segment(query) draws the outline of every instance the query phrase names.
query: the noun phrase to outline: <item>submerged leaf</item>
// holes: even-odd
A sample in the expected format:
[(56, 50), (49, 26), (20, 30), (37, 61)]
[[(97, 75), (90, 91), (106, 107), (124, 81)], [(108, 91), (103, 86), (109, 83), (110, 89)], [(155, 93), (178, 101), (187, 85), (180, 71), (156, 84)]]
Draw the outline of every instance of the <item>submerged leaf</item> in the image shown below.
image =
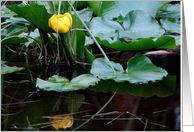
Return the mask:
[(162, 80), (163, 77), (167, 76), (168, 73), (163, 69), (155, 66), (146, 56), (142, 55), (142, 53), (137, 53), (136, 56), (130, 59), (127, 64), (127, 69), (125, 73), (121, 65), (118, 63), (111, 62), (112, 65), (116, 72), (116, 75), (110, 67), (108, 63), (105, 59), (99, 58), (93, 61), (92, 67), (90, 72), (94, 75), (102, 79), (112, 79), (116, 81), (117, 82), (123, 82), (127, 81), (131, 83), (147, 83), (150, 81)]
[(55, 75), (51, 77), (46, 81), (39, 78), (37, 78), (36, 85), (36, 87), (40, 87), (38, 88), (48, 91), (72, 91), (81, 89), (85, 89), (96, 84), (97, 82), (98, 84), (99, 79), (91, 75), (87, 74), (82, 74), (84, 75), (81, 75), (77, 77), (76, 77), (69, 82), (67, 78), (58, 76), (59, 75)]

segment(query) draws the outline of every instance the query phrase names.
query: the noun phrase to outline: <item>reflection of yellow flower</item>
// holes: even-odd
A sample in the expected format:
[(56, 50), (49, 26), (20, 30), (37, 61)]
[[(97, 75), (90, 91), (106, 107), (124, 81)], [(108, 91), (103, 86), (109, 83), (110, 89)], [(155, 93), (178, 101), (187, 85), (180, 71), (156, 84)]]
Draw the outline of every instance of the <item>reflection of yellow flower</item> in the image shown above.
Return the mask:
[(73, 117), (70, 115), (66, 115), (68, 116), (52, 116), (54, 117), (50, 118), (50, 122), (52, 122), (52, 126), (57, 130), (60, 128), (64, 128), (64, 129), (72, 126), (73, 122)]
[[(68, 32), (72, 24), (72, 18), (70, 14), (68, 13), (66, 13), (62, 15), (61, 14), (59, 15), (58, 28), (58, 33), (64, 33)], [(48, 23), (49, 27), (51, 27), (56, 33), (57, 31), (57, 23), (58, 15), (54, 14), (49, 20)]]

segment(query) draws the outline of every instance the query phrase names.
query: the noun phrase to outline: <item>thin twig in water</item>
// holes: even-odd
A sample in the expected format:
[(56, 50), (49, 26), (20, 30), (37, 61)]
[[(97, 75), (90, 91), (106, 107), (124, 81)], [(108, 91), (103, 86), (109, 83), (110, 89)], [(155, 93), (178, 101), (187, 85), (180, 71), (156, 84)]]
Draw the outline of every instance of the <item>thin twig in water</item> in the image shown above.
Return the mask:
[(113, 122), (113, 121), (118, 119), (118, 118), (124, 114), (124, 112), (122, 113), (118, 116), (106, 124), (109, 124)]
[(145, 131), (147, 126), (148, 120), (146, 120), (145, 126), (143, 131)]

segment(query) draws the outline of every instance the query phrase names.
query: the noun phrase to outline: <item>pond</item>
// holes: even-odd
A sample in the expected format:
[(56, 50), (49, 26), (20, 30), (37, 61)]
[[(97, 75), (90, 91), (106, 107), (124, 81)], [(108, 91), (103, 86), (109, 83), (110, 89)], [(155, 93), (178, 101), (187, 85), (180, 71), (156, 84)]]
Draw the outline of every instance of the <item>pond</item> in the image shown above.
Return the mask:
[(122, 131), (126, 130), (137, 131), (179, 131), (181, 122), (180, 117), (180, 79), (181, 13), (181, 2), (159, 1), (71, 1), (23, 1), (18, 3), (14, 2), (1, 2), (2, 6), (1, 15), (1, 79), (1, 130), (8, 131), (14, 130), (41, 131), (67, 130), (90, 131)]
[[(93, 131), (122, 131), (126, 130), (137, 131), (149, 130), (162, 131), (180, 131), (180, 54), (170, 54), (163, 58), (149, 57), (156, 66), (164, 68), (168, 72), (168, 76), (159, 81), (153, 83), (151, 82), (147, 84), (129, 84), (128, 82), (118, 83), (111, 80), (102, 80), (96, 85), (83, 90), (65, 92), (45, 91), (36, 87), (36, 81), (37, 77), (45, 80), (49, 77), (58, 74), (61, 76), (65, 76), (71, 80), (74, 77), (88, 72), (91, 66), (79, 66), (70, 69), (64, 64), (53, 64), (51, 59), (46, 66), (41, 64), (41, 60), (34, 63), (33, 58), (28, 58), (28, 65), (23, 56), (15, 55), (9, 60), (9, 65), (13, 65), (26, 67), (26, 69), (16, 72), (2, 75), (1, 78), (2, 91), (1, 98), (2, 102), (1, 119), (2, 125), (0, 130), (39, 130), (43, 131), (60, 130), (64, 130), (59, 124), (54, 127), (52, 120), (57, 114), (59, 119), (60, 119), (67, 115), (73, 116), (73, 123), (68, 117), (66, 121), (71, 121), (70, 125), (65, 130)], [(132, 52), (126, 52), (117, 59), (126, 68), (126, 60), (127, 60), (136, 54)]]

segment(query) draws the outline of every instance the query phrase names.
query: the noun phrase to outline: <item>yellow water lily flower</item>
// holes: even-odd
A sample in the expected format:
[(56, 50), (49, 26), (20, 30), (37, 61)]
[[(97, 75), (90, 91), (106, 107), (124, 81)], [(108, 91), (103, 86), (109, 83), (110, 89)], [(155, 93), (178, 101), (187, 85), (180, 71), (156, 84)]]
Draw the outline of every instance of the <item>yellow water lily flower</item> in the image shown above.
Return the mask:
[[(62, 16), (60, 13), (59, 17), (58, 26), (58, 33), (62, 34), (63, 33), (67, 33), (69, 30), (72, 24), (72, 18), (70, 14), (68, 13), (64, 13)], [(48, 23), (49, 27), (51, 27), (56, 33), (57, 31), (57, 23), (58, 15), (54, 14), (49, 20)]]
[(51, 122), (53, 127), (57, 130), (60, 128), (63, 128), (64, 129), (72, 126), (73, 124), (73, 117), (70, 115), (66, 115), (68, 116), (52, 116), (54, 117), (50, 118), (50, 122)]

